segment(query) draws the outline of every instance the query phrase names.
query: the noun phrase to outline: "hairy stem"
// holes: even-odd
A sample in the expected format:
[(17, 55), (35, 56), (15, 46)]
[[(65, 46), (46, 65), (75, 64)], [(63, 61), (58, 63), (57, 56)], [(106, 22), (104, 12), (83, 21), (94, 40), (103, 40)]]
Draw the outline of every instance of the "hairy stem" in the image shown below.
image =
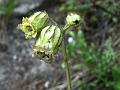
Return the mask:
[(68, 90), (71, 90), (71, 85), (70, 72), (70, 68), (67, 57), (67, 53), (65, 41), (65, 33), (63, 33), (62, 37), (63, 35), (63, 45), (64, 57), (64, 61), (66, 70), (66, 74), (68, 85)]

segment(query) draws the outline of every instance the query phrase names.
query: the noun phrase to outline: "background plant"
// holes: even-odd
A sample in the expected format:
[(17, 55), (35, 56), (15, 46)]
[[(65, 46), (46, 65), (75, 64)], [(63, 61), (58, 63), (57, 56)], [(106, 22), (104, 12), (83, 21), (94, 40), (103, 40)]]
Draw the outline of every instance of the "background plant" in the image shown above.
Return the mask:
[[(79, 70), (85, 70), (86, 66), (89, 69), (88, 72), (91, 77), (89, 78), (93, 81), (87, 81), (84, 83), (82, 83), (78, 86), (80, 90), (84, 90), (82, 89), (89, 90), (90, 88), (92, 89), (97, 87), (101, 84), (106, 87), (106, 89), (114, 88), (115, 89), (119, 90), (119, 78), (117, 77), (117, 75), (119, 76), (119, 67), (116, 63), (116, 55), (112, 45), (112, 39), (110, 36), (105, 42), (102, 51), (99, 51), (99, 50), (94, 43), (90, 43), (88, 44), (85, 39), (83, 31), (78, 31), (77, 33), (72, 31), (68, 33), (69, 36), (68, 41), (69, 41), (69, 38), (72, 38), (72, 41), (67, 43), (69, 44), (67, 46), (69, 57), (69, 58), (73, 58), (73, 60), (71, 60), (71, 63), (77, 63), (75, 64), (74, 65), (74, 69)], [(81, 58), (82, 60), (78, 59)], [(114, 78), (118, 78), (118, 79), (116, 79)], [(115, 73), (116, 71), (116, 75)], [(80, 62), (82, 63), (79, 63)], [(84, 82), (84, 79), (83, 80)], [(115, 84), (116, 83), (118, 84)]]
[(5, 0), (2, 0), (0, 4), (0, 15), (3, 15), (8, 17), (12, 15), (14, 9), (16, 4), (16, 0), (7, 0), (9, 1)]
[[(86, 76), (81, 77), (78, 83), (80, 85), (78, 86), (80, 90), (92, 90), (94, 89), (101, 90), (101, 88), (107, 90), (119, 90), (119, 77), (117, 82), (117, 79), (115, 79), (116, 75), (119, 75), (119, 51), (119, 42), (115, 46), (115, 42), (120, 40), (118, 39), (120, 38), (114, 38), (120, 35), (115, 31), (118, 31), (119, 27), (115, 28), (117, 23), (117, 25), (118, 25), (120, 18), (119, 19), (120, 12), (118, 9), (120, 8), (119, 6), (119, 2), (114, 0), (103, 0), (105, 1), (97, 0), (80, 0), (82, 1), (76, 0), (67, 0), (65, 4), (62, 6), (62, 10), (68, 12), (72, 11), (76, 11), (80, 13), (82, 16), (84, 23), (81, 28), (82, 29), (80, 32), (80, 28), (74, 32), (72, 31), (68, 33), (68, 47), (67, 45), (69, 55), (69, 59), (71, 59), (71, 63), (73, 66), (73, 68), (79, 72), (81, 71), (82, 72), (87, 71)], [(86, 81), (85, 77), (91, 80)], [(114, 72), (115, 70), (116, 74)], [(87, 66), (87, 70), (86, 68)], [(85, 79), (85, 83), (84, 81)]]

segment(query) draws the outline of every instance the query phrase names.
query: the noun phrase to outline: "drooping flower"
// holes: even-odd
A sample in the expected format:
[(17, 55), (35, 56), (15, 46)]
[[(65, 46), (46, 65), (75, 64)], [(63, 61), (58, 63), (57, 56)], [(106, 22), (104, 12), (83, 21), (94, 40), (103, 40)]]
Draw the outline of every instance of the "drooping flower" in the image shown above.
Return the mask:
[(25, 38), (28, 39), (35, 38), (38, 32), (40, 32), (42, 29), (46, 24), (48, 20), (48, 14), (45, 12), (37, 12), (35, 13), (31, 16), (28, 18), (23, 18), (22, 20), (22, 24), (20, 24), (18, 25), (21, 30), (25, 33)]
[(32, 46), (34, 52), (33, 56), (40, 59), (44, 60), (46, 62), (52, 62), (54, 59), (54, 53), (55, 55), (58, 50), (59, 46), (60, 45), (62, 40), (61, 31), (59, 27), (54, 25), (50, 25), (52, 26), (47, 26), (41, 31), (40, 35), (37, 40), (35, 45)]

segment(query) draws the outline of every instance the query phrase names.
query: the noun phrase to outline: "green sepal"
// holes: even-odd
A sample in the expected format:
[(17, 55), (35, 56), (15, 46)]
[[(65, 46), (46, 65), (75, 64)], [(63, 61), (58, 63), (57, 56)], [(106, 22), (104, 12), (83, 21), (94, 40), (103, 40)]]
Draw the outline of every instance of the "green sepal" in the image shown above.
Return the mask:
[(75, 13), (71, 13), (67, 15), (66, 20), (66, 24), (69, 25), (78, 25), (79, 24), (81, 19), (80, 15), (79, 15)]
[[(57, 27), (59, 26), (51, 25), (51, 26), (47, 26), (41, 31), (40, 35), (37, 40), (35, 45), (32, 46), (34, 54), (33, 56), (35, 57), (39, 57), (39, 59), (42, 55), (43, 57), (43, 58), (40, 59), (43, 59), (45, 61), (50, 61), (48, 60), (52, 61), (54, 60), (50, 60), (54, 58), (54, 54), (58, 51), (59, 46), (57, 45), (60, 45), (61, 40), (62, 36), (61, 33), (61, 29)], [(45, 55), (46, 56), (48, 57), (46, 58), (44, 58)], [(40, 54), (37, 54), (38, 51)], [(43, 52), (44, 53), (44, 57), (43, 54)]]
[(45, 12), (38, 12), (34, 13), (31, 17), (30, 15), (29, 20), (36, 28), (38, 30), (42, 29), (46, 24), (48, 20), (49, 17), (47, 13)]

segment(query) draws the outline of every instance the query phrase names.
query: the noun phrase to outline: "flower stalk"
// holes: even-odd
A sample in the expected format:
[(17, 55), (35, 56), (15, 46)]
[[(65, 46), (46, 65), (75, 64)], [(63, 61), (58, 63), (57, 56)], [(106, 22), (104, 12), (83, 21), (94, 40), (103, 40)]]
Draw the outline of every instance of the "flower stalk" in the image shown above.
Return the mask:
[(67, 53), (65, 39), (65, 33), (62, 34), (63, 39), (63, 43), (61, 44), (63, 44), (63, 48), (64, 58), (65, 67), (66, 71), (66, 75), (68, 84), (68, 90), (71, 90), (71, 85), (70, 72), (70, 67), (67, 57)]
[(68, 90), (72, 90), (71, 82), (70, 73), (70, 67), (67, 56), (67, 49), (66, 45), (65, 41), (66, 43), (65, 38), (65, 34), (69, 28), (70, 28), (79, 24), (80, 20), (80, 16), (76, 14), (70, 13), (72, 14), (69, 14), (66, 18), (66, 24), (63, 29), (62, 34), (63, 42), (62, 40), (63, 48), (62, 46), (64, 55), (64, 60), (66, 72), (67, 81), (68, 85)]

